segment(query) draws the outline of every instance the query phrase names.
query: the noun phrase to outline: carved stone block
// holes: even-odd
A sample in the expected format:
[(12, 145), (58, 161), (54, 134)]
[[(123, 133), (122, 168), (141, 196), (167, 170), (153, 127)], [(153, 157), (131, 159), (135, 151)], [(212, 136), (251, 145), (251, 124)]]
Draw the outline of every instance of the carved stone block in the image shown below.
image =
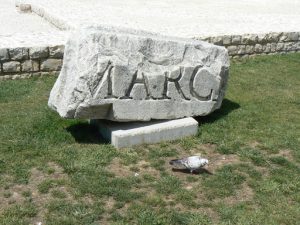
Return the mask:
[(182, 39), (171, 37), (166, 37), (151, 33), (140, 31), (108, 27), (90, 27), (74, 31), (66, 45), (63, 66), (61, 72), (51, 92), (48, 105), (65, 118), (106, 119), (118, 121), (148, 121), (152, 119), (172, 119), (185, 117), (206, 115), (219, 108), (224, 96), (228, 76), (229, 62), (228, 51), (224, 48), (204, 42), (190, 39)]

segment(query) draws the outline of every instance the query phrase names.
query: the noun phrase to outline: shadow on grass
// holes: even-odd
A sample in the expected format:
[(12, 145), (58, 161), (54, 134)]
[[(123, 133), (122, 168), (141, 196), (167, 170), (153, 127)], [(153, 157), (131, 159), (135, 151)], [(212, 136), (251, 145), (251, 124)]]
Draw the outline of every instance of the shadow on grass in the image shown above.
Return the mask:
[(226, 116), (236, 109), (240, 108), (240, 105), (237, 103), (227, 99), (224, 99), (221, 107), (219, 110), (217, 110), (211, 114), (206, 116), (195, 117), (195, 118), (199, 123), (203, 124), (208, 123), (212, 123)]
[(96, 126), (92, 125), (88, 123), (79, 122), (79, 123), (69, 126), (66, 130), (71, 133), (71, 134), (74, 138), (76, 142), (80, 143), (89, 144), (105, 144), (110, 143), (104, 139), (99, 132)]
[[(102, 137), (98, 130), (96, 126), (90, 124), (85, 122), (79, 122), (79, 123), (69, 126), (66, 130), (71, 133), (74, 138), (76, 142), (80, 143), (91, 144), (108, 144), (109, 142)], [(196, 117), (195, 119), (199, 122), (203, 124), (204, 123), (212, 123), (225, 116), (232, 112), (232, 111), (237, 109), (241, 106), (240, 105), (234, 102), (227, 99), (224, 99), (222, 105), (221, 109), (220, 109), (209, 115), (204, 117)]]
[(195, 170), (191, 173), (190, 170), (186, 169), (182, 169), (172, 168), (172, 171), (178, 173), (195, 174), (197, 175), (200, 174), (204, 174), (213, 175), (213, 173), (212, 173), (206, 169), (205, 168), (201, 168), (197, 170)]

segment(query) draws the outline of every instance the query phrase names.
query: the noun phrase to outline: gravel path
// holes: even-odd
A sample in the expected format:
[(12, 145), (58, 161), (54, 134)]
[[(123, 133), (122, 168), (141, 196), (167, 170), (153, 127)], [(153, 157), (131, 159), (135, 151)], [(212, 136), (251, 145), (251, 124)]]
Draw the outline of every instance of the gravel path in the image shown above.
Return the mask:
[(259, 33), (290, 31), (300, 31), (300, 0), (85, 0), (20, 0), (26, 2), (31, 2), (43, 8), (46, 12), (67, 23), (74, 27), (89, 24), (106, 24), (141, 29), (173, 36), (190, 37), (230, 34)]

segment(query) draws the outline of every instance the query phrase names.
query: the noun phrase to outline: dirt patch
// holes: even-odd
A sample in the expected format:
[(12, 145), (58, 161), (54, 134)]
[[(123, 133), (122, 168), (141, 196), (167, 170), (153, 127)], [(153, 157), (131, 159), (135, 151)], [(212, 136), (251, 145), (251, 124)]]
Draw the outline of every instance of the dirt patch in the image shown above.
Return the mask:
[(241, 163), (241, 162), (238, 156), (236, 155), (231, 154), (227, 155), (216, 154), (211, 160), (208, 166), (210, 172), (211, 171), (213, 173), (218, 169), (226, 165), (234, 164), (238, 164)]
[(292, 154), (291, 150), (287, 149), (283, 149), (285, 150), (280, 150), (279, 153), (274, 155), (275, 156), (281, 156), (287, 159), (288, 160), (293, 162), (294, 160), (293, 154)]
[(109, 218), (110, 220), (109, 216), (110, 212), (112, 212), (113, 209), (114, 211), (114, 207), (116, 202), (113, 197), (110, 197), (106, 200), (105, 205), (105, 210), (109, 213), (105, 213), (102, 217), (101, 220), (102, 221), (98, 223), (101, 224), (109, 224)]
[(269, 176), (270, 174), (270, 170), (271, 166), (265, 167), (259, 166), (255, 166), (255, 169), (259, 172), (265, 177)]
[(111, 197), (107, 199), (109, 200), (106, 201), (106, 207), (104, 207), (108, 210), (114, 209), (113, 208), (115, 204), (115, 200)]
[(119, 158), (114, 158), (111, 162), (109, 166), (107, 168), (108, 171), (114, 174), (115, 174), (116, 177), (124, 177), (133, 176), (134, 174), (134, 172), (130, 171), (129, 167), (122, 164)]
[(260, 143), (256, 141), (253, 141), (249, 143), (249, 145), (251, 148), (255, 148), (260, 146), (261, 144)]
[(138, 176), (142, 176), (147, 174), (152, 176), (154, 177), (158, 177), (160, 176), (159, 172), (155, 169), (151, 167), (149, 162), (143, 160), (136, 162), (138, 163), (134, 165), (134, 167), (127, 166), (121, 163), (121, 161), (119, 158), (115, 158), (115, 160), (114, 158), (108, 167), (107, 166), (108, 171), (114, 173), (116, 177), (123, 177)]
[(203, 144), (199, 146), (200, 149), (204, 151), (209, 153), (216, 150), (217, 146), (217, 145), (210, 143), (205, 143), (207, 144)]
[(217, 146), (214, 144), (207, 143), (209, 144), (207, 144), (203, 144), (199, 146), (200, 147), (193, 151), (195, 152), (198, 151), (201, 155), (203, 158), (207, 158), (209, 161), (209, 163), (207, 167), (205, 167), (209, 172), (213, 173), (218, 169), (224, 166), (225, 165), (232, 164), (236, 164), (241, 162), (238, 156), (233, 154), (226, 154), (228, 155), (221, 154), (216, 151)]
[[(44, 221), (44, 216), (46, 212), (46, 207), (44, 206), (55, 198), (51, 195), (51, 191), (47, 193), (40, 193), (38, 187), (43, 181), (50, 180), (56, 181), (61, 180), (68, 182), (69, 178), (63, 171), (61, 167), (54, 163), (50, 163), (46, 166), (52, 173), (46, 173), (34, 167), (30, 172), (31, 176), (30, 176), (28, 184), (24, 185), (12, 185), (6, 190), (0, 189), (1, 196), (0, 197), (0, 212), (11, 206), (15, 204), (21, 204), (27, 201), (32, 202), (37, 208), (38, 213), (35, 217), (30, 220), (31, 224), (36, 224), (40, 222)], [(62, 185), (50, 189), (59, 191), (64, 193), (65, 199), (72, 201), (74, 200), (70, 192), (66, 186)]]
[(253, 200), (254, 194), (253, 190), (244, 182), (241, 186), (241, 188), (237, 190), (236, 194), (235, 195), (220, 199), (215, 199), (214, 202), (218, 204), (219, 203), (221, 203), (232, 206), (233, 205), (243, 202), (245, 202)]
[[(184, 153), (181, 154), (177, 157), (180, 158), (187, 157), (193, 155), (199, 155), (204, 158), (207, 158), (209, 161), (209, 165), (205, 166), (203, 170), (197, 171), (199, 172), (195, 174), (209, 173), (207, 174), (214, 174), (216, 170), (224, 166), (224, 165), (233, 164), (237, 164), (241, 162), (238, 156), (233, 154), (224, 155), (217, 152), (216, 149), (216, 145), (212, 144), (203, 144), (196, 148), (192, 149), (191, 150), (191, 154), (188, 155)], [(175, 175), (181, 178), (182, 178), (188, 175), (190, 171), (179, 170), (178, 172), (175, 168), (175, 170), (173, 170)], [(174, 157), (170, 157), (166, 159), (166, 168), (171, 168), (169, 164), (170, 159), (171, 160), (175, 158)]]

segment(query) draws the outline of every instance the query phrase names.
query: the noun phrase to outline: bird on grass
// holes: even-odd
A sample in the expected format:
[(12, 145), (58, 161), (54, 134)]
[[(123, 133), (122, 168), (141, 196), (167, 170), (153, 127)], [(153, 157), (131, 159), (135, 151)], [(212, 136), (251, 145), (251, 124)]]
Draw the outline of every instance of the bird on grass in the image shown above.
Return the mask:
[(197, 170), (203, 167), (208, 164), (208, 160), (197, 155), (196, 156), (192, 156), (180, 159), (175, 159), (170, 161), (169, 164), (173, 166), (174, 167), (183, 169), (181, 168), (184, 168), (190, 170), (191, 173), (193, 173), (193, 171)]

